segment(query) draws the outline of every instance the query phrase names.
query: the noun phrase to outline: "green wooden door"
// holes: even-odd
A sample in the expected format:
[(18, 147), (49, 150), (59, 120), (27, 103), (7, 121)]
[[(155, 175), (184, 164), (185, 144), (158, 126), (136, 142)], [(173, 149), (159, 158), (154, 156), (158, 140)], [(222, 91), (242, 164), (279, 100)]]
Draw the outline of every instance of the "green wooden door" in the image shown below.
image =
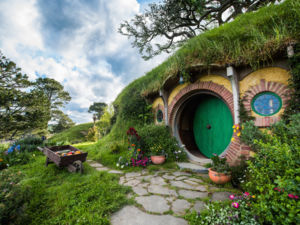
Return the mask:
[(206, 95), (200, 101), (195, 113), (193, 124), (193, 129), (195, 141), (199, 149), (202, 154), (209, 158), (215, 153), (219, 156), (229, 144), (232, 136), (233, 131), (232, 126), (233, 126), (233, 122), (230, 110), (224, 102), (220, 99), (214, 96)]

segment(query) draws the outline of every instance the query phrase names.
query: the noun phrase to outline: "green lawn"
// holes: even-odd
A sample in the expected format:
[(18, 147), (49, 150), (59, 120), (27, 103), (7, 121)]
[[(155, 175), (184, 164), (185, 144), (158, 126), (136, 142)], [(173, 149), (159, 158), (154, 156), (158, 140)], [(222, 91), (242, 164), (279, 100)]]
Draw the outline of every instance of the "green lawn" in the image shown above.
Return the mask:
[(70, 173), (65, 169), (59, 169), (56, 165), (51, 164), (47, 167), (44, 166), (45, 158), (41, 153), (36, 153), (37, 155), (33, 161), (24, 166), (15, 166), (5, 170), (0, 171), (0, 224), (7, 224), (8, 220), (12, 224), (109, 224), (109, 218), (111, 214), (119, 209), (124, 205), (129, 203), (125, 195), (130, 191), (129, 188), (123, 187), (118, 184), (119, 176), (102, 172), (96, 171), (86, 163), (84, 163), (85, 170), (83, 175)]

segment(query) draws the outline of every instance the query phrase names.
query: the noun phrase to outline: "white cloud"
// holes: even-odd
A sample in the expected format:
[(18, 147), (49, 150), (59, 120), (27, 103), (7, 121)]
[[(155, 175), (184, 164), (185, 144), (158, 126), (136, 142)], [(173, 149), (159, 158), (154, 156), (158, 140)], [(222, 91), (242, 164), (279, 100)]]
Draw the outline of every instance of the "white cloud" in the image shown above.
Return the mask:
[(68, 4), (62, 13), (72, 21), (77, 21), (76, 26), (66, 29), (60, 29), (55, 33), (43, 23), (46, 19), (44, 13), (36, 0), (0, 0), (0, 48), (6, 56), (16, 62), (19, 67), (33, 79), (37, 77), (36, 73), (52, 78), (62, 83), (73, 99), (71, 103), (63, 110), (77, 123), (92, 121), (86, 109), (94, 102), (112, 102), (127, 84), (162, 62), (166, 55), (162, 55), (146, 62), (142, 60), (136, 49), (132, 48), (129, 40), (117, 32), (120, 22), (129, 19), (140, 11), (140, 4), (135, 0), (99, 0), (99, 6), (94, 8), (82, 1), (67, 2)]

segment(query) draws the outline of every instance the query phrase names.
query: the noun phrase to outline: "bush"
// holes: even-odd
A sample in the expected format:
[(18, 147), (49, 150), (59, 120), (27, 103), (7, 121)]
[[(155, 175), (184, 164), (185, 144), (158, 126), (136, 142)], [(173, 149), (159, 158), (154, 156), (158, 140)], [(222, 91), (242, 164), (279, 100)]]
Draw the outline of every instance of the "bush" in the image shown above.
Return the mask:
[(267, 141), (256, 141), (256, 144), (259, 150), (253, 161), (249, 162), (249, 165), (247, 177), (248, 181), (245, 186), (246, 189), (256, 195), (256, 200), (253, 204), (253, 212), (259, 216), (261, 223), (272, 224), (300, 224), (299, 211), (300, 204), (298, 197), (300, 190), (299, 186), (300, 176), (300, 150), (299, 136), (293, 136), (297, 134), (296, 128), (299, 122), (299, 115), (296, 115), (288, 119), (292, 122), (286, 125), (284, 122), (280, 122), (271, 127), (272, 135), (267, 135)]
[(95, 126), (91, 128), (89, 128), (88, 133), (86, 137), (87, 141), (91, 141), (95, 142), (98, 141), (99, 137), (99, 131), (97, 127)]
[(255, 141), (256, 140), (265, 140), (266, 138), (265, 134), (256, 126), (255, 126), (253, 121), (248, 121), (242, 124), (242, 130), (240, 138), (242, 142), (251, 147), (252, 150), (257, 151), (258, 147), (259, 148)]
[(184, 151), (179, 147), (176, 139), (171, 134), (168, 128), (164, 126), (151, 125), (147, 125), (140, 129), (139, 133), (141, 137), (142, 142), (141, 143), (141, 147), (145, 152), (149, 154), (149, 151), (153, 145), (160, 145), (163, 149), (166, 154), (167, 158), (171, 161), (181, 161), (186, 160), (186, 155)]
[(33, 152), (37, 150), (37, 147), (43, 145), (43, 140), (39, 137), (30, 136), (22, 139), (18, 140), (8, 148), (0, 150), (0, 158), (4, 161), (0, 162), (0, 168), (5, 168), (6, 166), (10, 166), (20, 164), (24, 164), (28, 163), (31, 159), (31, 158), (36, 156)]
[(214, 202), (210, 203), (206, 206), (208, 210), (201, 212), (200, 215), (195, 212), (191, 214), (186, 216), (186, 219), (190, 222), (188, 223), (192, 225), (207, 224), (224, 224), (237, 225), (242, 224), (257, 225), (259, 224), (254, 215), (251, 211), (251, 206), (253, 198), (249, 193), (245, 192), (242, 196), (238, 196), (230, 195), (232, 202)]

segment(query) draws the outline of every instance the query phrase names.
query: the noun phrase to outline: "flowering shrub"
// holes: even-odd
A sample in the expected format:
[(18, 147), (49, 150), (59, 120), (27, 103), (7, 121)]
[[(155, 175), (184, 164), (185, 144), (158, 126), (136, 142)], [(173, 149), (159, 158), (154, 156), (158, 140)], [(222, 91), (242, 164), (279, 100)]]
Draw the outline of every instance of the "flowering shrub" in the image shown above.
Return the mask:
[(225, 173), (231, 173), (230, 168), (227, 162), (225, 157), (219, 157), (219, 156), (215, 154), (214, 153), (212, 158), (211, 156), (212, 163), (211, 170), (215, 171), (216, 172), (223, 173), (227, 174)]
[(181, 147), (179, 147), (176, 139), (170, 133), (169, 129), (163, 125), (159, 126), (155, 125), (147, 125), (142, 128), (139, 132), (140, 135), (142, 140), (141, 145), (142, 149), (144, 149), (146, 153), (153, 154), (157, 151), (162, 153), (163, 152), (166, 156), (167, 160), (172, 161), (182, 161), (186, 160), (187, 157), (185, 151), (183, 151)]
[(210, 203), (206, 206), (207, 210), (204, 211), (199, 214), (195, 212), (185, 217), (189, 220), (191, 225), (204, 224), (218, 224), (222, 225), (229, 224), (231, 225), (244, 224), (254, 225), (259, 224), (255, 215), (251, 212), (251, 208), (252, 202), (255, 196), (251, 196), (249, 192), (245, 192), (244, 194), (239, 196), (231, 195), (229, 196), (230, 202), (214, 202)]
[[(260, 222), (263, 224), (300, 224), (299, 210), (300, 204), (298, 197), (300, 192), (299, 185), (300, 168), (299, 166), (300, 152), (299, 150), (300, 146), (299, 137), (292, 128), (297, 125), (292, 123), (286, 124), (281, 122), (275, 125), (276, 129), (271, 128), (272, 135), (266, 135), (266, 139), (264, 140), (257, 141), (258, 150), (257, 154), (253, 160), (249, 162), (247, 177), (248, 182), (246, 183), (245, 188), (256, 195), (256, 199), (252, 205), (252, 209), (259, 217)], [(297, 124), (300, 123), (299, 119)]]
[(128, 141), (128, 151), (125, 156), (121, 156), (118, 161), (116, 165), (122, 169), (127, 166), (131, 165), (134, 166), (142, 166), (146, 167), (149, 162), (149, 161), (148, 157), (144, 156), (144, 152), (141, 149), (141, 142), (140, 144), (141, 138), (133, 127), (132, 127), (127, 130)]
[(152, 146), (150, 148), (151, 155), (155, 156), (160, 155), (165, 155), (165, 152), (161, 144), (157, 143), (159, 144), (155, 144)]
[(37, 137), (27, 137), (17, 141), (6, 149), (3, 149), (3, 147), (1, 147), (0, 152), (0, 159), (3, 159), (0, 163), (0, 170), (2, 167), (2, 169), (8, 166), (10, 166), (18, 164), (25, 164), (29, 162), (32, 158), (33, 157), (35, 157), (35, 153), (33, 152), (37, 151), (37, 146), (39, 146), (43, 144), (43, 140), (41, 138)]

